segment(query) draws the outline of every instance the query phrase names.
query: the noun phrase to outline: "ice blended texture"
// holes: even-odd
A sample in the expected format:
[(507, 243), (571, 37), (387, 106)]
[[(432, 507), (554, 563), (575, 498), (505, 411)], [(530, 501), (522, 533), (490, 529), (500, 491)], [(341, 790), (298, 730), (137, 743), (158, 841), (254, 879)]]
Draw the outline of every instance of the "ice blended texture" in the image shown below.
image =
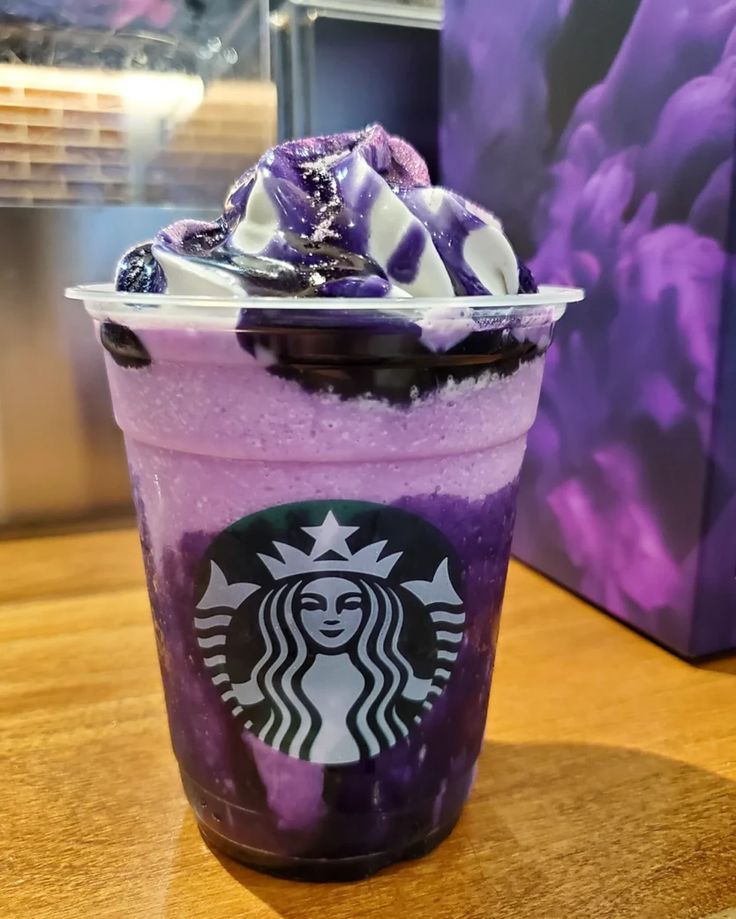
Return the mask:
[[(375, 127), (364, 134), (290, 144), (271, 152), (231, 193), (221, 222), (211, 226), (177, 225), (123, 258), (117, 285), (134, 292), (206, 293), (234, 297), (233, 322), (166, 324), (152, 308), (132, 308), (126, 322), (98, 317), (116, 415), (124, 432), (145, 559), (173, 744), (188, 797), (207, 840), (251, 864), (294, 877), (362, 877), (389, 863), (427, 852), (451, 831), (469, 792), (481, 747), (513, 525), (517, 481), (528, 430), (534, 419), (553, 319), (549, 314), (521, 327), (446, 304), (458, 293), (517, 290), (533, 280), (509, 255), (496, 223), (450, 193), (426, 188), (426, 172), (415, 152)], [(391, 193), (392, 243), (379, 245), (371, 235), (376, 215), (360, 225), (357, 210), (331, 209), (329, 225), (314, 222), (328, 204), (296, 182), (320, 172), (297, 164), (325, 160), (344, 200), (363, 201), (363, 218)], [(309, 310), (309, 298), (339, 293), (361, 309)], [(305, 309), (278, 310), (278, 301), (256, 298), (267, 289), (275, 296), (303, 296)], [(488, 259), (468, 260), (472, 233), (486, 238)], [(415, 314), (401, 307), (419, 293), (437, 297)], [(412, 251), (403, 274), (394, 253)], [(422, 237), (421, 256), (404, 241)], [(288, 228), (299, 218), (305, 232)]]

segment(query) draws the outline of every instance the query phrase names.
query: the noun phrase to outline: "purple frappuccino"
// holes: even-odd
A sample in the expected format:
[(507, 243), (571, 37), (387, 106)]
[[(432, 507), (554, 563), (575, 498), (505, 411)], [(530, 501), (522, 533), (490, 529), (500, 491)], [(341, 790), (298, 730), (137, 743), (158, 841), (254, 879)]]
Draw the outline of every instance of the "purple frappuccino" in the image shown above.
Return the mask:
[(325, 879), (364, 877), (387, 864), (426, 853), (453, 829), (470, 789), (483, 734), (514, 515), (517, 480), (554, 325), (577, 291), (538, 290), (493, 216), (449, 191), (430, 187), (425, 165), (412, 149), (375, 126), (361, 133), (290, 143), (271, 151), (235, 184), (217, 223), (180, 222), (125, 254), (113, 289), (88, 288), (81, 292), (100, 330), (117, 420), (124, 432), (145, 560), (173, 745), (186, 792), (204, 836), (212, 845), (252, 866), (290, 877)]

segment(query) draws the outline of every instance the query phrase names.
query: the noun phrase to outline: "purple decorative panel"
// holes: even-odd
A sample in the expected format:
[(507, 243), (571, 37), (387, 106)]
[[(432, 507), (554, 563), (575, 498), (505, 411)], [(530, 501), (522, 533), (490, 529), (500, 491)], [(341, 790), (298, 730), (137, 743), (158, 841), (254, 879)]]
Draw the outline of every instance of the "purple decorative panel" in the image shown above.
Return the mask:
[(494, 209), (540, 281), (587, 287), (588, 303), (568, 313), (549, 358), (539, 420), (531, 436), (522, 484), (515, 550), (520, 557), (611, 612), (687, 656), (736, 646), (736, 288), (734, 284), (732, 207), (736, 126), (736, 5), (730, 0), (527, 0), (453, 0), (448, 4), (444, 46), (444, 108), (442, 134), (444, 182)]

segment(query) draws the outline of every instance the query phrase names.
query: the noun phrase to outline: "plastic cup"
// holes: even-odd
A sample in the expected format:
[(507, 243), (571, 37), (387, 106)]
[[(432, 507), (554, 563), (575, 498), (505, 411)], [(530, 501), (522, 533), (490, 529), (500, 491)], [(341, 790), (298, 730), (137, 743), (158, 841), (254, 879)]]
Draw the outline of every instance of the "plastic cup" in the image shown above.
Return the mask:
[(173, 745), (186, 793), (204, 837), (212, 846), (251, 866), (287, 877), (325, 880), (362, 878), (391, 863), (427, 853), (451, 832), (470, 790), (483, 739), (501, 605), (510, 551), (519, 470), (538, 402), (546, 349), (567, 302), (582, 299), (582, 291), (547, 288), (536, 295), (442, 300), (224, 300), (116, 293), (104, 285), (69, 290), (68, 295), (85, 301), (102, 341), (115, 414), (125, 437)]

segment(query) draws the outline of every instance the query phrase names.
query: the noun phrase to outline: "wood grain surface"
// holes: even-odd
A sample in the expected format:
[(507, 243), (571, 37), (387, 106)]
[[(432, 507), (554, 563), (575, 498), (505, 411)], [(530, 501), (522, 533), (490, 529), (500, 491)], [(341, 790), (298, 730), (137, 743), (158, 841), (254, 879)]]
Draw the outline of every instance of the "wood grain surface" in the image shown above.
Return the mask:
[(16, 919), (273, 919), (373, 919), (401, 914), (402, 919), (573, 919), (683, 919), (736, 914), (736, 660), (727, 659), (696, 667), (684, 663), (519, 565), (511, 567), (486, 744), (473, 797), (454, 835), (427, 859), (390, 869), (372, 880), (350, 885), (306, 885), (269, 879), (210, 853), (200, 839), (182, 793), (169, 744), (145, 591), (134, 531), (125, 530), (0, 542), (0, 833), (0, 917)]

